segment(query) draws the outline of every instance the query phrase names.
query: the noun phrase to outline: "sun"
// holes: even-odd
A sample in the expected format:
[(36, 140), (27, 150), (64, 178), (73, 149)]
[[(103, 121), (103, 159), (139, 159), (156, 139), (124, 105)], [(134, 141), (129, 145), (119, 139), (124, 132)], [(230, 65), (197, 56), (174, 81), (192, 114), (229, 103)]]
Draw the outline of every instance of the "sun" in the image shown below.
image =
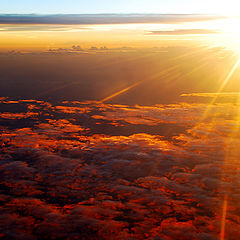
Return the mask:
[(231, 49), (237, 52), (240, 52), (240, 12), (239, 13), (240, 5), (240, 1), (238, 0), (203, 0), (201, 3), (202, 8), (200, 10), (201, 12), (209, 14), (210, 13), (215, 14), (222, 17), (222, 19), (216, 21), (212, 21), (212, 23), (209, 23), (207, 27), (209, 26), (214, 29), (216, 29), (219, 31), (220, 35), (218, 35), (219, 39), (222, 43), (227, 43), (223, 45), (226, 45)]
[(226, 46), (228, 48), (234, 51), (235, 53), (240, 55), (240, 27), (239, 29), (240, 23), (240, 16), (234, 17), (226, 17), (226, 19), (218, 21), (215, 24), (215, 28), (219, 30), (219, 34), (217, 38), (219, 42)]

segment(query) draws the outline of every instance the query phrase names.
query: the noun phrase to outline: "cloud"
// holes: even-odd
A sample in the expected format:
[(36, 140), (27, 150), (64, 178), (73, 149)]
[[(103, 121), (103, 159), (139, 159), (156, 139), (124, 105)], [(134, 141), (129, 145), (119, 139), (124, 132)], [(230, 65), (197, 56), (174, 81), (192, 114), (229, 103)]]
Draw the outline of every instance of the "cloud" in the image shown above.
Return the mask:
[(217, 97), (232, 98), (239, 97), (240, 93), (238, 92), (222, 92), (218, 93), (195, 93), (185, 94), (181, 94), (181, 97), (208, 97), (213, 98)]
[(211, 34), (216, 34), (220, 32), (216, 30), (202, 29), (175, 29), (177, 30), (167, 31), (151, 31), (150, 34), (155, 35), (194, 35)]
[[(40, 32), (54, 32), (61, 31), (59, 32), (66, 31), (71, 31), (72, 29), (72, 28), (65, 26), (58, 26), (40, 25), (29, 25), (31, 24), (25, 25), (19, 25), (13, 24), (15, 25), (2, 25), (0, 31), (1, 32), (8, 32), (23, 31)], [(75, 30), (88, 30), (85, 28), (75, 28)]]
[(213, 15), (205, 15), (183, 14), (69, 14), (47, 15), (39, 15), (31, 14), (27, 15), (15, 14), (2, 14), (0, 17), (0, 24), (40, 24), (69, 25), (82, 24), (80, 25), (101, 24), (118, 24), (141, 23), (161, 23), (170, 24), (177, 23), (192, 22), (213, 20), (220, 19), (224, 17)]
[[(239, 106), (233, 104), (226, 109), (226, 104), (219, 104), (214, 107), (223, 114), (219, 116), (211, 112), (208, 119), (197, 125), (200, 115), (207, 105), (202, 104), (179, 104), (148, 107), (140, 106), (133, 107), (92, 102), (66, 102), (50, 104), (42, 101), (24, 100), (13, 101), (1, 98), (2, 114), (9, 108), (8, 114), (3, 115), (9, 122), (3, 126), (1, 122), (0, 151), (0, 209), (1, 213), (0, 218), (1, 237), (5, 239), (115, 239), (119, 240), (130, 239), (180, 239), (189, 240), (218, 239), (221, 228), (223, 203), (224, 197), (228, 196), (228, 210), (226, 220), (226, 235), (229, 240), (234, 240), (240, 237), (239, 205), (240, 195), (238, 159), (239, 155), (239, 136), (233, 137), (228, 145), (229, 137), (238, 119), (231, 118), (238, 113)], [(159, 134), (148, 134), (145, 130), (163, 119), (175, 124), (179, 121), (188, 126), (184, 131), (166, 139)], [(136, 130), (133, 134), (123, 135), (121, 131), (122, 127), (130, 124), (133, 129), (135, 125), (144, 125), (144, 130), (140, 132)], [(24, 120), (33, 123), (23, 127), (20, 123), (21, 119), (14, 113), (18, 110), (19, 114), (25, 111), (29, 116)], [(106, 129), (113, 127), (119, 128), (118, 134), (106, 134)], [(97, 134), (92, 130), (100, 124), (101, 131)], [(93, 116), (104, 116), (103, 120)], [(116, 127), (110, 123), (119, 123)], [(14, 121), (15, 129), (10, 121)], [(40, 115), (30, 114), (36, 112)], [(13, 103), (15, 108), (11, 109)]]

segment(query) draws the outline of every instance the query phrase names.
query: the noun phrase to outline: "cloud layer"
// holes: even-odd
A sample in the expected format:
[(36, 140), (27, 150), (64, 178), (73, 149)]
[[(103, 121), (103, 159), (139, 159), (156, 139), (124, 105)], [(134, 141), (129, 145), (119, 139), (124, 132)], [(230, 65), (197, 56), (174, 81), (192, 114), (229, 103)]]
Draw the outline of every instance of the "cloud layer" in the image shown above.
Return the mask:
[(0, 15), (0, 24), (52, 24), (59, 25), (90, 24), (118, 24), (141, 23), (161, 23), (170, 24), (177, 23), (192, 22), (213, 20), (220, 19), (224, 17), (213, 15), (205, 15), (183, 14), (73, 14), (43, 15), (39, 15), (31, 14), (27, 15), (15, 14), (6, 14), (4, 15)]
[[(225, 221), (226, 239), (232, 240), (240, 238), (239, 202), (240, 194), (238, 161), (239, 153), (239, 134), (232, 135), (238, 120), (237, 115), (239, 107), (235, 104), (220, 104), (213, 106), (207, 119), (196, 125), (206, 108), (205, 104), (187, 104), (165, 105), (148, 107), (104, 104), (100, 102), (63, 102), (56, 104), (41, 101), (29, 100), (14, 101), (2, 98), (0, 103), (1, 115), (1, 137), (0, 174), (1, 186), (0, 190), (1, 212), (0, 219), (1, 237), (7, 239), (118, 239), (211, 240), (219, 239), (222, 227), (223, 203), (227, 200), (227, 213)], [(179, 129), (169, 135), (166, 130), (174, 127)], [(170, 124), (165, 130), (166, 124)]]

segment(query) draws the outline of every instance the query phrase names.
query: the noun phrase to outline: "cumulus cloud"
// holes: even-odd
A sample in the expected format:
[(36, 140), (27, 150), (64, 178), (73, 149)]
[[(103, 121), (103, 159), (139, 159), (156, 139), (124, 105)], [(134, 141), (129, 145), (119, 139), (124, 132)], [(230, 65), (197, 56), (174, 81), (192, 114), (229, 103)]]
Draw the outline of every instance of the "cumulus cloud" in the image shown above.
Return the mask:
[[(5, 239), (161, 239), (171, 240), (176, 239), (191, 240), (218, 239), (221, 231), (223, 205), (224, 199), (227, 199), (226, 234), (227, 239), (234, 240), (240, 237), (239, 205), (240, 191), (238, 161), (239, 138), (236, 134), (228, 144), (229, 136), (238, 119), (230, 119), (229, 111), (234, 116), (239, 106), (233, 105), (225, 115), (217, 116), (212, 112), (207, 120), (200, 124), (196, 124), (204, 108), (204, 104), (180, 104), (149, 107), (139, 106), (134, 107), (104, 104), (99, 102), (65, 102), (54, 104), (31, 100), (11, 101), (7, 99), (0, 99), (5, 119), (9, 116), (9, 124), (1, 125), (0, 148), (0, 194), (1, 210), (0, 220), (1, 236)], [(160, 123), (159, 121), (171, 122), (175, 124), (179, 121), (187, 126), (186, 130), (167, 139), (160, 135), (154, 135), (135, 129), (134, 133), (125, 135), (121, 132), (124, 126), (128, 125), (132, 127), (142, 125), (146, 128)], [(21, 118), (14, 113), (24, 109), (27, 114), (28, 127), (20, 125)], [(106, 128), (118, 128), (118, 134), (106, 134)], [(214, 106), (224, 113), (225, 104)], [(100, 124), (102, 132), (94, 132)], [(10, 110), (11, 104), (15, 104), (15, 109)], [(38, 111), (39, 115), (31, 114)]]

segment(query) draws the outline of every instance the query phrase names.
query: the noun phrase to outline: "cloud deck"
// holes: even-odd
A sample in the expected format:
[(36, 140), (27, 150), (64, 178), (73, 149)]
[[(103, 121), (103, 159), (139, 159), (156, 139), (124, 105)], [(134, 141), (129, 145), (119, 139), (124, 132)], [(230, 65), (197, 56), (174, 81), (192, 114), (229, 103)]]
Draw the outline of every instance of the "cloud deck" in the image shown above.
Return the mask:
[[(64, 102), (53, 104), (44, 101), (26, 100), (13, 101), (1, 98), (1, 157), (0, 161), (1, 183), (0, 194), (1, 208), (0, 225), (2, 239), (138, 239), (190, 239), (219, 239), (224, 220), (227, 239), (237, 239), (240, 235), (239, 226), (240, 222), (239, 205), (240, 191), (238, 178), (239, 174), (238, 162), (239, 136), (233, 130), (238, 123), (237, 114), (239, 105), (227, 103), (221, 103), (211, 106), (208, 117), (198, 124), (199, 118), (206, 108), (206, 104), (180, 104), (145, 107), (141, 106), (111, 105), (98, 102)], [(167, 134), (158, 126), (171, 123), (176, 126), (176, 133)], [(224, 202), (227, 207), (226, 219), (222, 219)], [(126, 133), (125, 128), (130, 125), (134, 131)], [(146, 132), (154, 126), (155, 134)], [(106, 134), (109, 127), (112, 134)]]

